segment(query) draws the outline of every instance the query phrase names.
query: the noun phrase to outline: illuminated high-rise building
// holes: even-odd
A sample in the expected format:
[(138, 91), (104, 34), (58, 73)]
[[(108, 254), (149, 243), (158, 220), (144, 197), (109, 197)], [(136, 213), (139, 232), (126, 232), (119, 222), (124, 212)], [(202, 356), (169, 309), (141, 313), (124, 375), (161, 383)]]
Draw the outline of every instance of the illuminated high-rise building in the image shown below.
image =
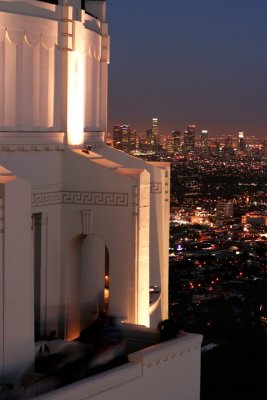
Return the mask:
[(113, 128), (113, 144), (114, 148), (117, 148), (122, 150), (122, 130), (121, 125), (114, 125)]
[(160, 146), (160, 139), (158, 123), (158, 118), (152, 118), (152, 124), (151, 128), (146, 131), (147, 140), (147, 144), (152, 152), (156, 152), (159, 150)]
[(226, 157), (231, 156), (231, 158), (234, 154), (234, 141), (232, 136), (231, 135), (227, 135), (225, 138), (224, 142), (224, 146), (222, 150), (223, 150), (224, 155), (228, 156)]
[(225, 218), (232, 218), (233, 216), (233, 201), (231, 200), (218, 200), (217, 202), (216, 209), (216, 213), (218, 217)]
[(158, 137), (159, 133), (158, 122), (158, 118), (152, 118), (152, 134), (156, 137)]
[(131, 129), (130, 125), (114, 125), (113, 128), (113, 144), (115, 148), (122, 150), (128, 153), (136, 149), (136, 131), (132, 129)]
[(208, 132), (207, 130), (203, 130), (201, 131), (200, 140), (200, 147), (202, 151), (206, 151), (208, 148)]
[(190, 153), (195, 151), (196, 133), (196, 125), (189, 125), (187, 130), (184, 133), (184, 139), (183, 148), (186, 153)]
[(153, 136), (153, 132), (151, 128), (149, 129), (147, 129), (146, 132), (146, 138), (148, 143), (154, 143)]
[(174, 139), (172, 135), (168, 135), (163, 137), (162, 136), (161, 142), (161, 146), (163, 150), (166, 150), (167, 154), (173, 154), (174, 152)]
[(173, 152), (176, 153), (180, 151), (181, 151), (181, 132), (177, 130), (173, 131), (172, 130), (173, 146)]
[(245, 151), (246, 149), (246, 144), (244, 136), (244, 132), (239, 132), (238, 135), (238, 149), (241, 151)]

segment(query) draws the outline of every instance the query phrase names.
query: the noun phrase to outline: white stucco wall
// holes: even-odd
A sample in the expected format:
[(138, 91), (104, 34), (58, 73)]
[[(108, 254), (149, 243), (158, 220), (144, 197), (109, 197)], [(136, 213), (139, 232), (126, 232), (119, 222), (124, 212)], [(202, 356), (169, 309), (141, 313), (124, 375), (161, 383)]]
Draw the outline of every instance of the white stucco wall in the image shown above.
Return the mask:
[[(82, 212), (91, 212), (91, 234), (103, 241), (109, 252), (110, 266), (110, 311), (122, 320), (149, 325), (148, 317), (149, 297), (149, 232), (150, 176), (146, 170), (121, 168), (122, 164), (115, 164), (106, 160), (99, 160), (97, 155), (88, 157), (80, 150), (74, 151), (44, 151), (8, 151), (0, 153), (1, 162), (9, 168), (14, 170), (33, 185), (32, 198), (32, 214), (42, 213), (42, 222), (41, 302), (42, 324), (47, 335), (54, 330), (62, 335), (64, 320), (64, 306), (66, 302), (65, 273), (68, 255), (68, 246), (74, 238), (84, 234)], [(88, 195), (92, 197), (92, 201), (87, 202)], [(98, 305), (93, 305), (94, 312)], [(91, 286), (95, 289), (93, 280)], [(67, 197), (64, 202), (62, 196)]]
[(1, 265), (0, 263), (1, 287), (0, 305), (1, 311), (1, 333), (0, 337), (1, 341), (0, 345), (2, 356), (0, 360), (1, 369), (4, 376), (10, 379), (19, 380), (21, 374), (31, 366), (33, 362), (34, 337), (33, 318), (33, 268), (32, 251), (31, 228), (31, 185), (27, 182), (12, 175), (12, 174), (0, 174), (0, 189), (2, 200), (2, 233), (4, 237), (1, 244)]
[[(82, 211), (90, 211), (92, 220), (92, 234), (103, 240), (109, 252), (110, 268), (110, 312), (125, 320), (131, 322), (148, 323), (143, 312), (138, 313), (137, 308), (138, 299), (145, 297), (142, 304), (148, 311), (149, 299), (149, 279), (145, 279), (145, 274), (143, 281), (136, 282), (138, 268), (148, 269), (149, 260), (144, 251), (148, 250), (149, 236), (147, 230), (149, 224), (147, 212), (148, 200), (147, 192), (150, 178), (146, 171), (117, 169), (118, 165), (110, 163), (106, 160), (100, 163), (92, 156), (85, 155), (80, 151), (75, 152), (67, 152), (64, 158), (64, 173), (63, 186), (64, 190), (83, 194), (89, 188), (89, 200), (87, 205), (77, 202), (76, 206), (71, 208), (67, 205), (63, 205), (62, 232), (62, 245), (64, 249), (73, 237), (82, 233), (81, 215)], [(135, 188), (138, 188), (137, 198)], [(141, 315), (145, 318), (140, 321)]]
[(121, 151), (106, 146), (96, 150), (99, 155), (129, 168), (144, 168), (150, 173), (150, 211), (149, 222), (150, 250), (149, 254), (150, 260), (150, 285), (159, 285), (161, 288), (161, 298), (151, 309), (150, 325), (155, 327), (161, 319), (168, 319), (168, 258), (169, 236), (169, 223), (170, 201), (170, 167), (169, 163), (159, 163), (147, 162), (128, 155)]

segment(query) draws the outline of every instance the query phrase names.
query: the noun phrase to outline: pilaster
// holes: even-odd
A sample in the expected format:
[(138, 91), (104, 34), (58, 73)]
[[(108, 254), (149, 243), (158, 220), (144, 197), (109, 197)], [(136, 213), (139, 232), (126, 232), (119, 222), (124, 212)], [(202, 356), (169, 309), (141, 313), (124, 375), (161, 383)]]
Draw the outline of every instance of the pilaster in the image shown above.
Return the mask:
[(29, 183), (12, 175), (8, 170), (0, 171), (0, 193), (2, 193), (2, 198), (0, 204), (0, 223), (1, 227), (0, 238), (1, 253), (0, 268), (0, 274), (1, 294), (0, 307), (3, 326), (3, 330), (0, 334), (0, 349), (2, 346), (2, 357), (0, 361), (4, 377), (8, 379), (19, 379), (21, 374), (30, 367), (33, 362), (34, 354), (34, 330), (33, 321), (34, 317), (33, 306), (33, 271), (32, 254), (31, 231), (31, 187)]

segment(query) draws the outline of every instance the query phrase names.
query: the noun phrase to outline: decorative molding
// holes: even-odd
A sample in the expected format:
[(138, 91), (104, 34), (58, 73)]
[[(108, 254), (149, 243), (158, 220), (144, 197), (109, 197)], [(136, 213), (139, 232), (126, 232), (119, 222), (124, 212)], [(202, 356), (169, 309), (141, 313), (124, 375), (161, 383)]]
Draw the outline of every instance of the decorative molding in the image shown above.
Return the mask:
[(22, 43), (27, 45), (29, 47), (35, 47), (40, 45), (46, 49), (50, 49), (57, 45), (57, 36), (55, 33), (54, 35), (47, 32), (43, 32), (25, 31), (21, 29), (17, 29), (1, 26), (0, 27), (0, 42), (6, 39), (10, 43), (17, 46), (21, 45)]
[(47, 193), (42, 193), (32, 194), (32, 207), (45, 206), (61, 204), (62, 202), (62, 192), (51, 192)]
[(87, 236), (88, 234), (92, 234), (93, 230), (93, 211), (87, 210), (83, 210), (81, 211), (82, 217), (82, 222), (83, 230), (83, 234)]
[(59, 45), (60, 48), (65, 51), (72, 51), (74, 43), (73, 42), (73, 12), (72, 8), (67, 5), (66, 6), (64, 2), (61, 8), (61, 31)]
[(166, 362), (177, 357), (186, 356), (186, 353), (193, 351), (201, 351), (201, 347), (200, 345), (196, 346), (197, 345), (194, 345), (187, 347), (179, 351), (169, 352), (163, 356), (159, 358), (146, 362), (142, 365), (147, 368), (150, 368), (159, 364), (163, 362)]
[(160, 182), (151, 182), (151, 193), (157, 194), (161, 194), (162, 192), (162, 183)]
[(144, 368), (149, 368), (154, 367), (163, 362), (168, 362), (168, 361), (182, 356), (187, 357), (187, 353), (192, 352), (201, 352), (201, 348), (202, 336), (196, 334), (182, 333), (176, 338), (165, 342), (159, 345), (153, 346), (153, 348), (148, 348), (129, 354), (129, 361), (140, 363)]
[(174, 358), (183, 356), (184, 354), (189, 352), (198, 350), (198, 348), (200, 352), (200, 346), (198, 346), (192, 345), (192, 346), (184, 348), (184, 349), (178, 351), (170, 352), (159, 358), (157, 358), (148, 362), (144, 363), (144, 366), (146, 366), (146, 368), (150, 368), (161, 363), (162, 362), (166, 362), (170, 359), (174, 359)]
[(101, 192), (85, 192), (63, 191), (56, 192), (40, 193), (32, 194), (32, 207), (48, 206), (52, 205), (65, 204), (80, 205), (113, 206), (117, 206), (122, 207), (128, 206), (128, 193)]
[(64, 150), (65, 146), (62, 144), (50, 145), (46, 144), (42, 145), (37, 144), (39, 145), (0, 145), (0, 151), (43, 151), (60, 150)]
[(132, 189), (132, 215), (136, 217), (138, 214), (138, 188), (137, 186), (133, 186)]

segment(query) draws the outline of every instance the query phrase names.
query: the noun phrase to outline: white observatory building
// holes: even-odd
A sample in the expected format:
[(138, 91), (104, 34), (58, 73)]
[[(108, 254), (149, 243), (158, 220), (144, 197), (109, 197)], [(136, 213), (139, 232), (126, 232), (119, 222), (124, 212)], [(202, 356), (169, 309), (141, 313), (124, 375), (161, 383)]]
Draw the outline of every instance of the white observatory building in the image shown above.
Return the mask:
[[(170, 180), (170, 166), (166, 163), (145, 162), (105, 145), (107, 126), (107, 96), (109, 53), (109, 40), (105, 1), (61, 0), (57, 1), (15, 0), (0, 1), (0, 322), (0, 383), (20, 376), (34, 364), (35, 343), (53, 332), (62, 339), (69, 341), (79, 336), (80, 331), (90, 323), (96, 311), (107, 310), (121, 322), (140, 330), (156, 327), (159, 321), (168, 318), (168, 267)], [(198, 400), (200, 381), (200, 351), (201, 335), (184, 334), (176, 339), (129, 354), (129, 362), (117, 368), (43, 395), (47, 399), (91, 399), (95, 400), (135, 398)], [(158, 294), (151, 300), (151, 289), (155, 286)]]

